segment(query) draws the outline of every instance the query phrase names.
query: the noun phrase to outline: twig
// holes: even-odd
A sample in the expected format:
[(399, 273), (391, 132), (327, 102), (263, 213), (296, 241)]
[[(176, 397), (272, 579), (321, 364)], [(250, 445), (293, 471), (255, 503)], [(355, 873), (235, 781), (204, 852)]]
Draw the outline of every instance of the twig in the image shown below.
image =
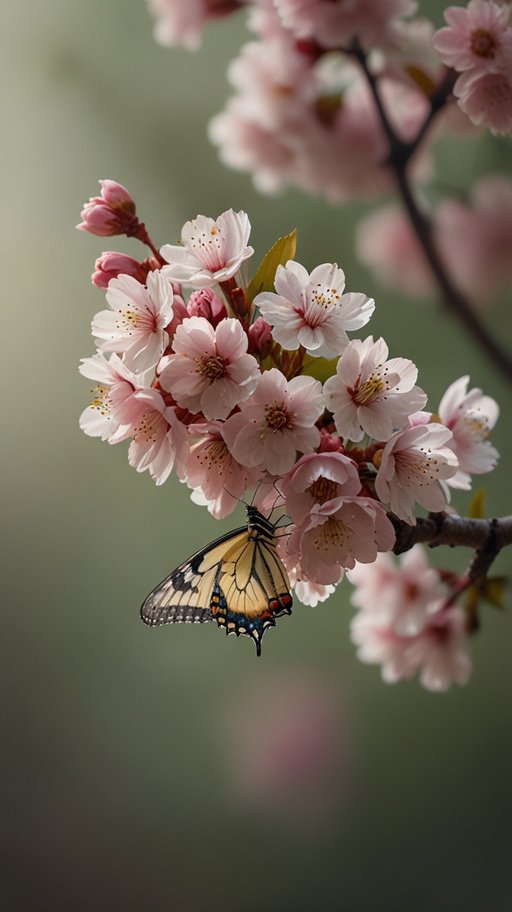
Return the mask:
[(474, 340), (506, 377), (512, 383), (512, 361), (508, 352), (492, 336), (474, 311), (466, 298), (455, 286), (439, 254), (434, 242), (431, 222), (418, 207), (407, 176), (407, 164), (420, 145), (438, 111), (443, 107), (451, 88), (450, 77), (446, 77), (431, 98), (431, 108), (415, 139), (410, 142), (405, 142), (400, 139), (389, 119), (380, 94), (377, 79), (368, 67), (367, 56), (357, 41), (353, 41), (349, 51), (359, 62), (373, 97), (381, 123), (389, 144), (389, 154), (387, 162), (394, 171), (400, 195), (414, 231), (439, 286), (445, 306), (458, 317)]

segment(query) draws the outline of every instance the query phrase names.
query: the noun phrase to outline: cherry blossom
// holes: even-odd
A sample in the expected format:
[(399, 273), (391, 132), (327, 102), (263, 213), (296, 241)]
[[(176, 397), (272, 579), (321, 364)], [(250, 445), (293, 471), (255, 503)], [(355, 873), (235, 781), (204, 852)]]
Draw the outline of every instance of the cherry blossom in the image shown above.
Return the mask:
[(512, 131), (512, 81), (509, 75), (500, 72), (496, 73), (487, 73), (475, 78), (472, 72), (464, 72), (458, 79), (454, 86), (453, 93), (458, 99), (458, 104), (461, 110), (478, 126), (488, 127), (493, 134), (505, 134)]
[(224, 439), (235, 458), (244, 465), (263, 468), (274, 474), (283, 474), (291, 468), (295, 461), (297, 451), (304, 453), (312, 452), (320, 442), (320, 433), (315, 424), (324, 407), (321, 384), (311, 377), (301, 376), (288, 381), (278, 369), (273, 368), (261, 375), (255, 391), (249, 399), (241, 403), (239, 412), (227, 419), (222, 431)]
[(289, 259), (285, 266), (278, 266), (274, 283), (277, 294), (266, 292), (258, 295), (254, 302), (259, 308), (262, 315), (273, 327), (272, 337), (287, 350), (297, 350), (301, 344), (310, 355), (332, 358), (340, 354), (348, 343), (347, 330), (359, 329), (368, 322), (375, 308), (374, 301), (359, 293), (342, 294), (346, 283), (344, 272), (335, 264), (321, 264), (310, 273), (298, 262)]
[(76, 227), (80, 230), (99, 236), (112, 236), (122, 234), (135, 235), (141, 226), (136, 214), (135, 204), (129, 192), (123, 185), (111, 180), (100, 180), (101, 192), (100, 197), (93, 197), (85, 204), (81, 213), (81, 222)]
[(450, 607), (436, 613), (418, 636), (414, 638), (408, 647), (409, 660), (420, 668), (420, 681), (425, 688), (432, 691), (446, 691), (454, 681), (461, 685), (467, 683), (471, 673), (472, 665), (468, 650), (465, 613), (458, 607)]
[(402, 358), (387, 359), (388, 347), (382, 338), (374, 342), (371, 336), (364, 340), (352, 340), (338, 362), (336, 375), (328, 379), (324, 385), (324, 391), (327, 407), (333, 412), (336, 426), (341, 436), (355, 442), (360, 441), (365, 433), (377, 440), (387, 441), (394, 429), (403, 427), (407, 422), (408, 417), (425, 405), (428, 397), (420, 388), (414, 385), (417, 378), (417, 368), (410, 360)]
[(449, 7), (443, 14), (448, 25), (435, 33), (432, 43), (444, 63), (459, 72), (471, 70), (476, 73), (505, 71), (512, 66), (512, 31), (510, 27), (510, 8), (490, 0), (471, 0), (466, 7)]
[(156, 485), (161, 485), (166, 481), (174, 467), (178, 477), (183, 478), (189, 449), (187, 428), (177, 418), (174, 408), (166, 406), (164, 400), (157, 390), (149, 389), (138, 392), (133, 398), (134, 411), (132, 425), (125, 431), (124, 436), (132, 436), (128, 454), (129, 464), (139, 472), (148, 470)]
[(297, 526), (307, 521), (314, 505), (328, 502), (347, 495), (357, 495), (361, 489), (361, 482), (356, 464), (347, 456), (336, 451), (302, 456), (284, 477), (279, 481), (278, 486), (285, 499), (286, 513)]
[(160, 382), (164, 390), (169, 391), (179, 406), (196, 413), (201, 412), (208, 419), (225, 418), (237, 404), (242, 403), (252, 394), (260, 377), (259, 368), (254, 356), (247, 354), (248, 339), (240, 323), (234, 318), (223, 319), (215, 328), (203, 317), (189, 317), (177, 328), (173, 341), (174, 354), (169, 356), (160, 375)]
[(98, 340), (98, 348), (103, 351), (124, 352), (125, 363), (132, 369), (140, 372), (155, 366), (162, 355), (169, 340), (165, 330), (173, 315), (173, 289), (160, 270), (156, 270), (148, 275), (146, 288), (130, 275), (122, 275), (110, 281), (106, 296), (111, 309), (98, 312), (92, 322), (92, 333)]
[(442, 583), (438, 571), (430, 566), (424, 548), (417, 543), (409, 552), (400, 556), (398, 563), (389, 553), (380, 553), (372, 564), (358, 564), (346, 574), (356, 589), (351, 597), (351, 603), (371, 616), (375, 624), (383, 628), (389, 627), (401, 636), (412, 636), (420, 632), (433, 614), (439, 610), (447, 596), (446, 586)]
[(385, 47), (394, 45), (397, 39), (397, 18), (413, 13), (417, 5), (409, 0), (360, 0), (356, 3), (350, 0), (285, 0), (274, 0), (275, 5), (285, 27), (291, 29), (298, 38), (310, 38), (327, 48), (337, 48), (349, 43), (356, 35), (365, 45)]
[[(283, 547), (279, 549), (280, 556), (287, 571), (291, 585), (295, 595), (301, 603), (310, 607), (316, 607), (319, 603), (323, 603), (335, 592), (336, 586), (331, 584), (324, 585), (308, 578), (303, 572), (298, 555), (289, 555)], [(340, 581), (343, 575), (343, 571), (340, 567)]]
[(107, 289), (111, 279), (116, 278), (121, 274), (130, 275), (143, 285), (146, 283), (148, 272), (153, 269), (157, 268), (157, 262), (149, 258), (142, 262), (124, 254), (113, 251), (105, 251), (95, 262), (95, 269), (91, 277), (91, 281), (97, 288)]
[(432, 294), (435, 287), (433, 275), (427, 263), (423, 252), (406, 216), (398, 206), (390, 204), (372, 212), (359, 221), (356, 237), (356, 252), (359, 259), (366, 265), (373, 270), (382, 284), (415, 296)]
[(155, 26), (155, 38), (161, 44), (171, 46), (181, 46), (189, 50), (196, 50), (200, 47), (202, 31), (208, 21), (230, 13), (239, 7), (240, 3), (235, 0), (183, 0), (149, 0), (150, 10), (157, 19)]
[(213, 327), (217, 326), (219, 322), (228, 316), (226, 306), (223, 300), (214, 292), (212, 288), (202, 288), (193, 292), (190, 296), (187, 307), (188, 316), (197, 316), (204, 317)]
[(399, 635), (391, 627), (378, 625), (371, 612), (361, 611), (353, 619), (350, 626), (350, 638), (357, 648), (357, 657), (364, 663), (380, 665), (382, 678), (386, 683), (395, 683), (400, 680), (412, 678), (416, 671), (417, 665), (410, 655), (410, 638)]
[(161, 255), (169, 265), (162, 268), (166, 277), (191, 287), (206, 288), (225, 281), (237, 273), (243, 261), (253, 255), (254, 251), (248, 244), (250, 232), (250, 224), (247, 214), (230, 209), (219, 216), (217, 220), (201, 215), (183, 225), (181, 240), (183, 246), (165, 245), (161, 248)]
[(387, 442), (381, 454), (380, 463), (375, 482), (375, 490), (380, 499), (396, 516), (414, 526), (416, 522), (413, 510), (416, 502), (430, 511), (439, 512), (445, 509), (447, 504), (447, 491), (440, 483), (455, 475), (458, 467), (458, 462), (453, 450), (449, 448), (453, 432), (439, 424), (424, 424), (404, 429), (393, 434)]
[[(215, 518), (220, 519), (230, 514), (236, 508), (247, 489), (254, 486), (262, 474), (257, 468), (249, 468), (238, 463), (230, 452), (222, 436), (222, 424), (219, 420), (189, 425), (189, 433), (201, 437), (198, 441), (192, 444), (185, 471), (186, 483), (196, 492), (200, 492), (204, 503)], [(198, 503), (198, 498), (194, 495), (193, 499)]]
[(340, 569), (353, 567), (356, 561), (369, 564), (374, 561), (378, 552), (390, 550), (395, 543), (395, 531), (382, 506), (371, 497), (343, 496), (314, 506), (306, 520), (292, 531), (287, 545), (290, 553), (299, 555), (301, 568), (307, 578), (323, 584), (338, 584), (340, 577)]
[(150, 381), (148, 375), (134, 375), (115, 353), (107, 360), (101, 351), (92, 357), (81, 359), (79, 370), (82, 375), (98, 382), (92, 391), (93, 397), (90, 404), (82, 413), (79, 420), (80, 428), (89, 436), (98, 436), (105, 441), (110, 441), (121, 424), (126, 424), (128, 420), (129, 404), (135, 392), (145, 387)]
[(453, 436), (450, 442), (450, 447), (458, 458), (459, 468), (455, 475), (447, 480), (447, 484), (453, 487), (467, 490), (471, 489), (471, 475), (489, 473), (496, 466), (499, 454), (487, 439), (499, 416), (499, 409), (495, 399), (484, 395), (480, 389), (467, 390), (470, 378), (466, 375), (450, 385), (442, 398), (439, 408), (439, 415), (444, 425), (452, 431)]

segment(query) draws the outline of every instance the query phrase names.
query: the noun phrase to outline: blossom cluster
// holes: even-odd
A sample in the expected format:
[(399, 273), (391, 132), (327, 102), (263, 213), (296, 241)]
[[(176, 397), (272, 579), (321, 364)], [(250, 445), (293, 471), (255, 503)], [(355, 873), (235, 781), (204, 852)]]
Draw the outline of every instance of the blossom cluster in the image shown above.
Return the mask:
[[(226, 517), (252, 492), (255, 504), (268, 514), (277, 506), (291, 521), (279, 543), (280, 555), (300, 600), (312, 606), (330, 596), (347, 570), (374, 563), (380, 553), (392, 550), (396, 535), (388, 514), (414, 525), (417, 505), (436, 512), (447, 508), (451, 488), (470, 489), (472, 475), (491, 471), (499, 456), (486, 437), (498, 417), (497, 404), (478, 389), (468, 390), (469, 376), (455, 381), (444, 394), (436, 414), (426, 411), (427, 395), (416, 383), (418, 370), (409, 358), (391, 357), (384, 339), (350, 337), (368, 324), (376, 304), (363, 293), (345, 291), (345, 272), (336, 264), (322, 263), (310, 271), (294, 259), (294, 236), (279, 240), (249, 282), (245, 277), (252, 254), (248, 214), (229, 210), (215, 219), (200, 215), (183, 225), (180, 245), (165, 244), (158, 251), (144, 228), (145, 241), (155, 255), (143, 263), (115, 252), (104, 253), (92, 281), (106, 292), (106, 307), (91, 320), (97, 353), (81, 362), (80, 373), (95, 382), (91, 402), (79, 420), (85, 433), (115, 444), (129, 439), (128, 462), (140, 472), (148, 471), (158, 486), (173, 472), (191, 489), (193, 501), (207, 506), (214, 518)], [(83, 208), (81, 228), (99, 235), (107, 222), (113, 182), (102, 182), (102, 193)], [(116, 233), (134, 233), (135, 203), (117, 214)]]

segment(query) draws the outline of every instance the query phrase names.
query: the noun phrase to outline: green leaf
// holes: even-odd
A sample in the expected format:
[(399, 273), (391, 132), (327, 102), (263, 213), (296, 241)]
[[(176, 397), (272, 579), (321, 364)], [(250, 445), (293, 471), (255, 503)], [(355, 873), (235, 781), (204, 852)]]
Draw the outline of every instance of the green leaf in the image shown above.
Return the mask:
[(266, 291), (273, 291), (275, 275), (279, 265), (285, 265), (288, 260), (294, 259), (296, 250), (297, 232), (295, 228), (290, 234), (278, 239), (269, 251), (264, 256), (254, 276), (246, 289), (247, 302), (251, 303), (257, 294)]
[(330, 377), (336, 374), (336, 370), (339, 358), (332, 359), (318, 358), (306, 356), (304, 362), (302, 373), (309, 376), (313, 377), (323, 383)]
[(485, 500), (486, 492), (484, 488), (482, 488), (475, 492), (470, 504), (468, 515), (471, 518), (485, 518), (486, 513), (485, 510)]

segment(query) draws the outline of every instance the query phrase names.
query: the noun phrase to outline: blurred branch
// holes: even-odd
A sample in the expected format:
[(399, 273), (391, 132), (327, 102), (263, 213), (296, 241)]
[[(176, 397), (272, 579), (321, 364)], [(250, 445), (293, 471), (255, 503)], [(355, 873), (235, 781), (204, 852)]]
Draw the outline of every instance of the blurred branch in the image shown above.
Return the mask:
[(387, 162), (394, 172), (400, 194), (411, 224), (440, 289), (445, 307), (456, 315), (477, 344), (508, 379), (512, 383), (512, 361), (508, 352), (491, 335), (464, 295), (456, 287), (439, 254), (433, 238), (432, 223), (417, 205), (407, 174), (407, 165), (423, 140), (435, 116), (444, 106), (450, 94), (453, 83), (453, 74), (448, 73), (430, 98), (430, 110), (415, 139), (409, 143), (401, 140), (389, 118), (380, 94), (377, 77), (369, 69), (366, 53), (355, 39), (348, 51), (360, 64), (373, 97), (381, 123), (389, 144), (389, 154)]

